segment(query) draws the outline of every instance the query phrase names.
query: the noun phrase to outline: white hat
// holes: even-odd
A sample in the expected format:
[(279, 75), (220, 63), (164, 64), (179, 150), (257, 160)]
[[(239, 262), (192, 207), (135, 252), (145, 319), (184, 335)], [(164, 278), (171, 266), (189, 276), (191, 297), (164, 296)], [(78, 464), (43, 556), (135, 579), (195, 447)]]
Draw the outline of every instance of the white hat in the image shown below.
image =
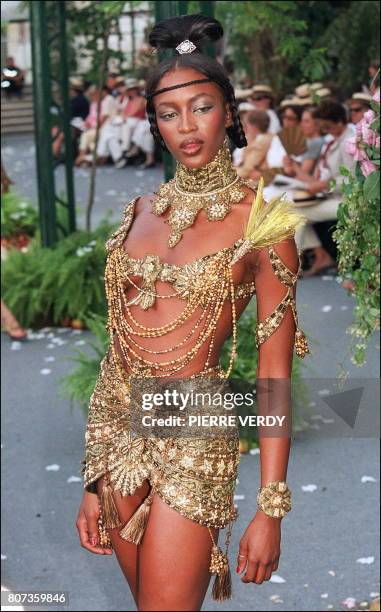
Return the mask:
[(69, 83), (72, 88), (81, 90), (84, 88), (84, 84), (82, 79), (77, 77), (73, 77), (69, 79)]
[(241, 102), (238, 106), (238, 111), (241, 112), (256, 110), (256, 107), (252, 104), (248, 102)]
[(252, 93), (252, 88), (248, 88), (250, 89), (235, 89), (235, 92), (234, 90), (236, 100), (245, 99), (250, 97)]
[(280, 108), (284, 108), (286, 106), (300, 106), (306, 104), (305, 100), (299, 98), (299, 97), (293, 96), (295, 97), (287, 98), (285, 99), (280, 102)]
[(251, 93), (251, 95), (253, 95), (257, 93), (263, 93), (268, 94), (272, 96), (274, 96), (274, 94), (272, 89), (269, 85), (263, 84), (259, 84), (261, 85), (256, 85), (252, 88)]
[(135, 88), (139, 89), (140, 87), (139, 82), (137, 79), (133, 78), (127, 78), (125, 81), (126, 88), (129, 89), (135, 89)]
[(357, 100), (370, 104), (372, 100), (372, 96), (363, 92), (357, 92), (352, 95), (350, 100), (348, 101), (350, 102), (353, 100)]
[(320, 98), (326, 97), (330, 96), (332, 92), (331, 91), (329, 88), (325, 87), (324, 87), (315, 91), (316, 96), (317, 96)]
[(323, 88), (323, 83), (319, 82), (315, 82), (310, 85), (310, 89), (312, 92), (316, 92), (319, 89)]
[(308, 98), (310, 95), (310, 85), (308, 84), (303, 84), (296, 87), (295, 92), (296, 96), (299, 98)]

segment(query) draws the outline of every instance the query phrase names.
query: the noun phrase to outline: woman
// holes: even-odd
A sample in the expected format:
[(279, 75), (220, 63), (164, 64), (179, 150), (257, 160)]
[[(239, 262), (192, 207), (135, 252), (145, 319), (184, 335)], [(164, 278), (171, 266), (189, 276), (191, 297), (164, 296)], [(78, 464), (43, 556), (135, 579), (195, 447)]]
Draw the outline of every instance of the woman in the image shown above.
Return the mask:
[(284, 160), (284, 173), (290, 176), (294, 176), (300, 180), (304, 180), (312, 175), (325, 140), (321, 134), (319, 124), (315, 115), (316, 107), (311, 106), (303, 110), (300, 125), (301, 129), (306, 140), (306, 151), (302, 153), (298, 161), (288, 156)]
[[(107, 243), (108, 255), (105, 278), (109, 307), (108, 329), (112, 338), (90, 403), (83, 474), (85, 490), (76, 523), (82, 547), (96, 554), (116, 554), (139, 610), (200, 610), (212, 574), (216, 574), (212, 596), (219, 601), (232, 596), (227, 555), (231, 527), (237, 513), (233, 503), (239, 453), (238, 439), (133, 437), (128, 425), (135, 414), (131, 408), (133, 376), (145, 381), (177, 378), (177, 382), (225, 379), (231, 371), (236, 352), (236, 323), (257, 287), (259, 325), (256, 337), (259, 353), (258, 378), (289, 378), (297, 323), (294, 293), (299, 258), (292, 235), (301, 218), (280, 201), (265, 207), (259, 189), (253, 202), (254, 191), (234, 171), (227, 142), (228, 135), (239, 148), (247, 144), (239, 118), (232, 86), (221, 65), (200, 51), (201, 45), (218, 39), (224, 34), (218, 21), (197, 14), (170, 19), (157, 24), (149, 36), (152, 47), (174, 49), (174, 56), (158, 64), (146, 85), (147, 112), (154, 138), (178, 160), (175, 178), (160, 187), (156, 195), (139, 196), (126, 205), (123, 223)], [(261, 505), (241, 538), (237, 561), (243, 582), (264, 582), (278, 567), (281, 517), (289, 508), (289, 492), (285, 481), (290, 438), (280, 437), (261, 440), (263, 495), (270, 494), (271, 501), (259, 497)], [(223, 342), (232, 334), (233, 342), (228, 372), (224, 372), (218, 360)], [(297, 328), (296, 349), (301, 356), (308, 350), (303, 332)], [(220, 529), (228, 525), (224, 552), (217, 544)], [(272, 506), (271, 488), (276, 486), (278, 507)], [(97, 520), (101, 521), (99, 536)]]
[(241, 164), (237, 169), (238, 175), (244, 178), (260, 179), (261, 175), (261, 170), (267, 169), (266, 158), (273, 136), (268, 131), (270, 123), (270, 119), (266, 111), (258, 110), (254, 110), (247, 113), (243, 123), (246, 137), (248, 141), (248, 146), (244, 149)]
[(127, 82), (127, 93), (129, 100), (124, 111), (124, 122), (122, 126), (122, 146), (127, 158), (133, 158), (138, 156), (141, 151), (145, 154), (146, 158), (144, 164), (145, 169), (155, 165), (154, 156), (154, 142), (149, 128), (149, 124), (146, 118), (146, 102), (140, 91), (138, 79), (129, 79)]
[(95, 144), (96, 132), (98, 116), (98, 99), (101, 98), (99, 124), (101, 129), (105, 125), (109, 118), (113, 116), (115, 110), (116, 102), (107, 86), (103, 86), (99, 92), (94, 86), (89, 93), (91, 101), (89, 114), (85, 121), (85, 130), (81, 135), (79, 145), (79, 152), (75, 162), (76, 166), (86, 165), (91, 162), (86, 155), (94, 150)]

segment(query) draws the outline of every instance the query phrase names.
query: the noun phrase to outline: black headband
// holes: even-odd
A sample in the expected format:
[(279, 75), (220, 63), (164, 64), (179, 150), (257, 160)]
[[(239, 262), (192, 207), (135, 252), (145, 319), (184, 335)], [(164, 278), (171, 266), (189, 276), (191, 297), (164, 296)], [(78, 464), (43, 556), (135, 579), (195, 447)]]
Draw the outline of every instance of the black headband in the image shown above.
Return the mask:
[(211, 82), (213, 80), (210, 78), (206, 78), (202, 79), (194, 80), (188, 82), (182, 83), (172, 86), (160, 89), (154, 92), (150, 93), (145, 94), (146, 99), (151, 98), (159, 94), (169, 91), (199, 83)]

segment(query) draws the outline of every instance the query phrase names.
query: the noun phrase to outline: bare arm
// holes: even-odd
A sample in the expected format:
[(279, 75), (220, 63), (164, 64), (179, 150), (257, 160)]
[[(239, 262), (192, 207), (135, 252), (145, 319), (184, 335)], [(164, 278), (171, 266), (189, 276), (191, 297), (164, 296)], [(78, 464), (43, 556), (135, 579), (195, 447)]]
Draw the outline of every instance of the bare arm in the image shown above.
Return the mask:
[[(260, 485), (264, 486), (273, 481), (286, 481), (291, 441), (290, 430), (291, 397), (290, 390), (290, 383), (297, 318), (295, 304), (295, 286), (299, 264), (299, 259), (295, 241), (291, 238), (259, 251), (257, 272), (255, 276), (257, 299), (257, 310), (258, 320), (256, 338), (259, 354), (257, 373), (257, 390), (258, 414), (265, 415), (269, 413), (285, 416), (284, 425), (275, 430), (263, 427), (259, 429), (260, 463)], [(260, 583), (270, 579), (272, 572), (276, 570), (279, 564), (281, 533), (280, 526), (281, 518), (270, 517), (259, 508), (241, 539), (238, 561), (238, 568), (241, 572), (246, 569), (242, 581)]]

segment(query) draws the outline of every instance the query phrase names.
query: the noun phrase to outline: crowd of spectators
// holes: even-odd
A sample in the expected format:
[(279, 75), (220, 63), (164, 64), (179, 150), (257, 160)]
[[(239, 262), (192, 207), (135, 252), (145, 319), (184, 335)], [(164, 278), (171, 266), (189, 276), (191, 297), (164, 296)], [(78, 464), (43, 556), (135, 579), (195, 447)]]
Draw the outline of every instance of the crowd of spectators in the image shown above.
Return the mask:
[(344, 178), (340, 170), (341, 165), (354, 171), (355, 159), (347, 151), (347, 140), (355, 134), (355, 126), (371, 108), (372, 96), (377, 96), (377, 88), (355, 92), (346, 100), (341, 100), (324, 83), (300, 84), (290, 95), (277, 103), (275, 94), (268, 84), (257, 84), (251, 88), (237, 89), (238, 109), (248, 142), (247, 148), (233, 150), (233, 162), (242, 177), (257, 180), (262, 176), (265, 182), (265, 198), (270, 199), (278, 196), (286, 191), (289, 198), (308, 221), (297, 233), (295, 238), (300, 252), (304, 254), (305, 276), (312, 276), (336, 265), (336, 245), (332, 237), (341, 196), (340, 186)]

